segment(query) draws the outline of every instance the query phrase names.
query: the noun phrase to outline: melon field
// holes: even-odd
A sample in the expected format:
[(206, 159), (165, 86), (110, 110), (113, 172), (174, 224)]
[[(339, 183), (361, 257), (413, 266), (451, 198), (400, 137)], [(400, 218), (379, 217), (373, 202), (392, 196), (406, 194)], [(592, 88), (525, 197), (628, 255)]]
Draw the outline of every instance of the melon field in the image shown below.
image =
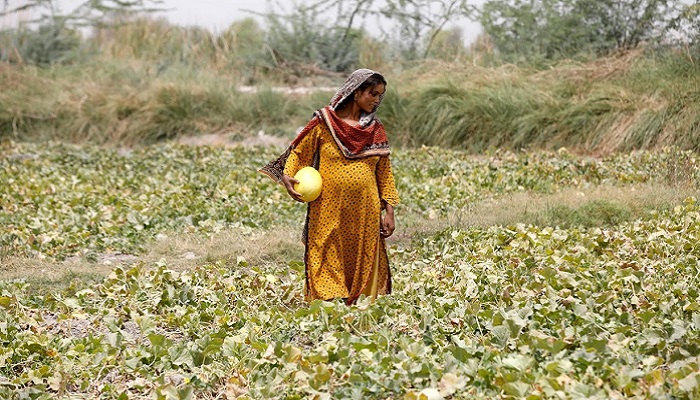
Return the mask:
[(283, 149), (256, 147), (201, 147), (160, 144), (131, 150), (51, 143), (39, 144), (0, 142), (0, 399), (656, 399), (696, 399), (700, 397), (700, 203), (697, 196), (700, 168), (697, 154), (672, 148), (595, 157), (575, 155), (563, 148), (555, 152), (493, 152), (476, 155), (430, 147), (393, 151), (392, 162), (402, 204), (396, 208), (397, 232), (388, 241), (394, 293), (371, 302), (363, 297), (354, 307), (338, 302), (303, 302), (303, 248), (299, 239), (306, 209), (257, 170)]

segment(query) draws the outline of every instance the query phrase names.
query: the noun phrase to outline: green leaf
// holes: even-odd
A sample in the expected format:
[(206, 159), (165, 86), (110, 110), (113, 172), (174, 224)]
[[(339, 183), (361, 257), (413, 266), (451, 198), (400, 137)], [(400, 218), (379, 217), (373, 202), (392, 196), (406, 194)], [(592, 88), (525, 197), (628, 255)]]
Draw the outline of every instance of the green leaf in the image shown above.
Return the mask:
[(517, 371), (522, 372), (526, 371), (534, 361), (532, 357), (524, 355), (518, 354), (513, 354), (503, 359), (502, 362), (503, 366), (513, 369)]
[(185, 346), (181, 345), (176, 345), (178, 346), (173, 346), (168, 349), (168, 353), (171, 361), (174, 365), (179, 366), (186, 366), (191, 368), (195, 367), (193, 358), (189, 350)]
[(502, 325), (492, 327), (491, 333), (493, 337), (495, 342), (503, 347), (507, 343), (510, 338), (511, 330), (508, 326)]
[(559, 375), (568, 373), (573, 367), (573, 363), (567, 359), (562, 359), (560, 360), (555, 360), (551, 362), (547, 363), (545, 367), (547, 371)]
[(77, 309), (81, 308), (80, 302), (77, 298), (71, 297), (63, 300), (63, 303), (67, 306), (72, 309)]
[(0, 296), (0, 307), (2, 307), (8, 309), (12, 303), (13, 299), (9, 297), (5, 296)]
[(164, 347), (167, 343), (167, 339), (162, 335), (153, 333), (151, 333), (147, 335), (147, 336), (152, 346), (160, 347)]
[(531, 385), (521, 381), (513, 382), (506, 383), (503, 387), (504, 392), (509, 395), (519, 397), (523, 397), (530, 392)]

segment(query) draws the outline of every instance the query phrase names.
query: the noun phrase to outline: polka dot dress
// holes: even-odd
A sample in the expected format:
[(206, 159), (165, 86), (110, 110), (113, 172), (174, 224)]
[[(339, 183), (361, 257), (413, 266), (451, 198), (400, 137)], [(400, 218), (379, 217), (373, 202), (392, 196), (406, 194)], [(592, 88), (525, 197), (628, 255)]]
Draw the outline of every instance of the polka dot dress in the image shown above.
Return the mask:
[[(316, 126), (294, 149), (287, 160), (284, 173), (292, 177), (302, 167), (311, 165), (316, 148), (320, 150), (320, 162), (319, 171), (323, 180), (322, 194), (310, 204), (308, 218), (308, 235), (305, 258), (306, 268), (306, 300), (344, 298), (351, 302), (361, 294), (376, 295), (391, 293), (391, 279), (384, 240), (380, 238), (381, 200), (395, 206), (400, 202), (395, 186), (389, 158), (385, 156), (374, 156), (357, 159), (349, 159), (344, 157), (325, 125)], [(376, 285), (369, 284), (376, 280)]]

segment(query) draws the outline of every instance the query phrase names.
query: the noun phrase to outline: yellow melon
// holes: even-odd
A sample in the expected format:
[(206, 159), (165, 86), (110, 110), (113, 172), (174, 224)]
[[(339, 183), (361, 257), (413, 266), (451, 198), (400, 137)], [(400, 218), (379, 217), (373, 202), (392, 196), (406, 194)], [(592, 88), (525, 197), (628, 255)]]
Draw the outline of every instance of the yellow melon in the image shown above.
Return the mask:
[(302, 168), (295, 174), (294, 178), (300, 181), (294, 185), (294, 190), (301, 194), (302, 200), (305, 202), (310, 202), (315, 200), (320, 195), (322, 187), (322, 179), (320, 173), (314, 168), (309, 166)]

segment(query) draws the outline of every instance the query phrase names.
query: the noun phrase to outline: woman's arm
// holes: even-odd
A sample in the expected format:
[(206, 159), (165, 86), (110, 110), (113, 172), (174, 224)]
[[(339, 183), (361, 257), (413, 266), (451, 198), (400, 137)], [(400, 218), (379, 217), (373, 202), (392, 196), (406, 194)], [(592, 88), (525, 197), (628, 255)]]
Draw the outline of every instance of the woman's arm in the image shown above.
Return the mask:
[(390, 205), (394, 207), (400, 203), (400, 199), (396, 188), (393, 174), (390, 160), (388, 156), (381, 156), (377, 164), (376, 177), (379, 196), (383, 206)]
[(383, 207), (385, 211), (381, 219), (380, 235), (385, 238), (391, 236), (395, 230), (395, 225), (394, 208), (400, 201), (395, 185), (390, 159), (384, 155), (379, 160), (376, 173), (378, 190)]
[(385, 212), (382, 218), (381, 223), (380, 233), (383, 238), (390, 237), (393, 233), (395, 229), (394, 208), (391, 204), (385, 203)]

